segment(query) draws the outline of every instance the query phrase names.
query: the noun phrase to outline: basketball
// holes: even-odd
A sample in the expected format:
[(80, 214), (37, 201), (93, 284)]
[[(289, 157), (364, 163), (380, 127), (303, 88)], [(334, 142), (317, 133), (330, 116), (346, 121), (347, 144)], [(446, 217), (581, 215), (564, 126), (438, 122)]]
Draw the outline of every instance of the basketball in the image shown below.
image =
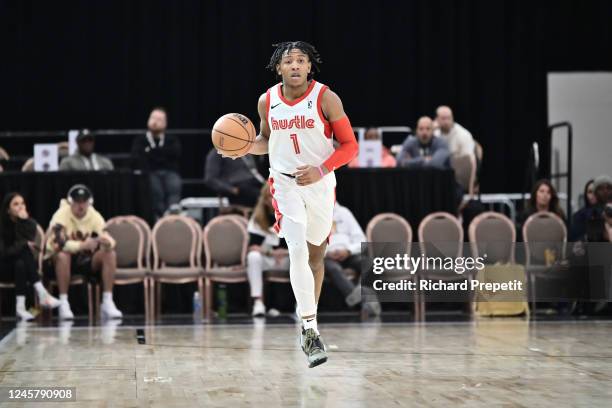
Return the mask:
[(228, 113), (219, 118), (213, 126), (212, 133), (212, 141), (217, 150), (227, 156), (234, 157), (240, 157), (245, 155), (249, 151), (256, 136), (256, 131), (252, 122), (244, 115), (237, 113)]

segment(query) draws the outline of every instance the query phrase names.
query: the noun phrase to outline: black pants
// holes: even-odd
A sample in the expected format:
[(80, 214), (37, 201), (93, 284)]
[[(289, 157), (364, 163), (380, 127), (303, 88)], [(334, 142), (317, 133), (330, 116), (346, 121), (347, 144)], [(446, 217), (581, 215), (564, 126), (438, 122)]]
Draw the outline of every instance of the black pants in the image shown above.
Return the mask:
[(154, 215), (157, 220), (162, 217), (164, 213), (171, 205), (179, 203), (181, 198), (182, 182), (180, 175), (174, 171), (164, 170), (158, 170), (150, 173), (151, 195)]
[(28, 246), (27, 246), (14, 256), (2, 258), (0, 261), (0, 279), (4, 282), (14, 282), (16, 287), (15, 290), (17, 296), (24, 295), (26, 294), (27, 281), (33, 284), (39, 281), (40, 277), (37, 271), (37, 263), (35, 258)]
[(355, 289), (356, 285), (349, 279), (346, 276), (343, 272), (343, 268), (350, 268), (355, 270), (359, 275), (361, 271), (361, 255), (352, 255), (341, 262), (325, 258), (324, 263), (325, 272), (331, 279), (334, 284), (339, 290), (345, 298)]
[(253, 179), (242, 182), (236, 184), (235, 187), (238, 187), (239, 191), (239, 194), (234, 196), (227, 196), (231, 204), (243, 205), (249, 207), (254, 207), (260, 195), (262, 184)]

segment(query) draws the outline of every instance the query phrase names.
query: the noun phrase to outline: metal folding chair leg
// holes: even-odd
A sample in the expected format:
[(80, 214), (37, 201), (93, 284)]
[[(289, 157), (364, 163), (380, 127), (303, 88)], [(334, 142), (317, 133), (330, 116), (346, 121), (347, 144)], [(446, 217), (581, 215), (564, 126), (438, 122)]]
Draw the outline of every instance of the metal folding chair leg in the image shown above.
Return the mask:
[(162, 284), (159, 280), (156, 284), (156, 296), (155, 294), (156, 301), (156, 305), (155, 309), (156, 317), (159, 317), (161, 314), (162, 288)]
[(206, 319), (211, 320), (212, 316), (212, 283), (209, 278), (206, 278), (205, 281), (205, 307), (206, 311), (205, 313)]
[(93, 303), (92, 299), (93, 299), (92, 289), (92, 285), (91, 283), (87, 283), (88, 299), (88, 318), (90, 323), (92, 323), (94, 314), (93, 307)]
[(150, 295), (149, 290), (149, 278), (145, 277), (143, 281), (144, 299), (144, 304), (145, 320), (149, 320), (151, 316), (150, 315), (150, 308), (149, 299)]
[[(204, 306), (205, 302), (203, 300), (205, 295), (204, 290), (204, 282), (202, 277), (201, 277), (199, 278), (198, 279), (198, 289), (200, 296), (200, 300)], [(201, 313), (201, 317), (203, 320), (206, 316), (206, 307), (202, 307)]]

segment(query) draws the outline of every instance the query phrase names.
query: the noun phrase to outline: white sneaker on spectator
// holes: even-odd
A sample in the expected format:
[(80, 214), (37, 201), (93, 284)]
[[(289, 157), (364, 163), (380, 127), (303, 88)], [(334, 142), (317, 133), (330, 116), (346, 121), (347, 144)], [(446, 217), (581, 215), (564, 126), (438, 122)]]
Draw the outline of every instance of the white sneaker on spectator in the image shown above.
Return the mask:
[(253, 306), (252, 315), (254, 317), (261, 317), (265, 316), (266, 310), (264, 303), (259, 299), (256, 299)]
[(42, 308), (49, 308), (53, 309), (58, 307), (61, 305), (61, 301), (53, 296), (47, 292), (46, 291), (44, 295), (39, 297), (39, 302)]
[(280, 316), (280, 313), (278, 309), (274, 308), (269, 308), (267, 312), (267, 316), (272, 317), (276, 317)]
[(110, 301), (106, 301), (102, 303), (101, 308), (102, 317), (110, 319), (120, 319), (124, 316), (120, 310), (119, 311), (113, 301), (112, 300)]
[(59, 319), (62, 320), (72, 320), (74, 319), (74, 315), (72, 311), (68, 302), (61, 302), (59, 306)]
[(16, 314), (19, 319), (23, 321), (27, 321), (35, 319), (34, 318), (34, 316), (28, 311), (24, 309), (23, 310), (18, 308), (16, 311)]

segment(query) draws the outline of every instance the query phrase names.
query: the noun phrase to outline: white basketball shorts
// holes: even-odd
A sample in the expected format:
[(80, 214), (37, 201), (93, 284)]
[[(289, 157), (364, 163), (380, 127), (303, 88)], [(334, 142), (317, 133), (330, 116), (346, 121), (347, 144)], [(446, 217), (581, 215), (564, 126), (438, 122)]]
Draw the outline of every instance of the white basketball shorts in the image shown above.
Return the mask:
[(306, 228), (306, 241), (319, 247), (329, 237), (333, 221), (333, 211), (335, 203), (335, 194), (336, 180), (333, 172), (327, 174), (318, 182), (305, 186), (297, 185), (296, 180), (270, 168), (269, 186), (272, 194), (276, 220), (275, 229), (281, 238), (283, 237), (282, 220), (285, 216), (297, 223), (303, 224)]

